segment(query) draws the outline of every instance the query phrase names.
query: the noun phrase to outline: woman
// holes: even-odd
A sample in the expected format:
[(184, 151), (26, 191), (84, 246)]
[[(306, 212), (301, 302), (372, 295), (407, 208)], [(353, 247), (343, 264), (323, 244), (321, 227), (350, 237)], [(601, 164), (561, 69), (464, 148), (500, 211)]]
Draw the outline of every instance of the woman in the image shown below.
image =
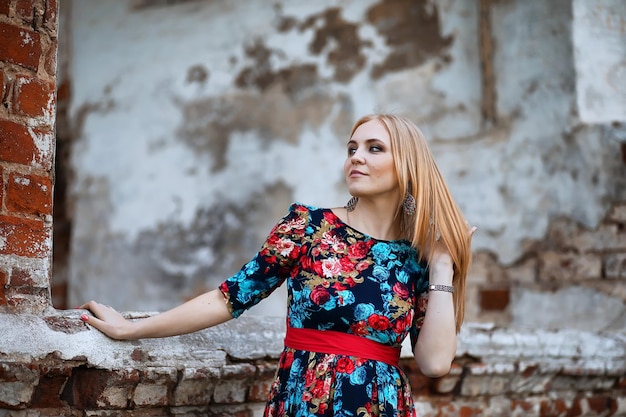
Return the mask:
[(397, 365), (402, 341), (410, 334), (416, 361), (425, 376), (442, 376), (448, 372), (456, 350), (456, 336), (463, 320), (465, 280), (470, 261), (470, 241), (475, 228), (470, 229), (452, 198), (419, 129), (410, 121), (394, 115), (369, 115), (356, 122), (348, 142), (344, 174), (352, 198), (344, 208), (323, 209), (294, 203), (284, 218), (274, 227), (259, 253), (235, 275), (229, 278), (219, 287), (166, 312), (140, 321), (130, 322), (109, 307), (92, 301), (84, 305), (94, 316), (82, 315), (82, 319), (114, 339), (130, 339), (171, 336), (195, 331), (216, 325), (238, 316), (286, 281), (288, 286), (288, 309), (287, 332), (275, 380), (271, 386), (265, 416), (336, 416), (359, 415), (382, 416), (415, 416), (409, 380)]

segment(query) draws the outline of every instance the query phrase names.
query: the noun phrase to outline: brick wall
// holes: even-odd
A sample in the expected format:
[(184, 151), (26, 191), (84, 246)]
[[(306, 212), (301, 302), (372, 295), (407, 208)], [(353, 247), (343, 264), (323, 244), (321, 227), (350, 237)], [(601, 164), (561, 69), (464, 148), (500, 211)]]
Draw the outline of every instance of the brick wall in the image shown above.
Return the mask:
[(18, 0), (6, 1), (0, 3), (0, 94), (2, 101), (0, 114), (0, 311), (19, 311), (40, 312), (49, 306), (50, 258), (51, 250), (54, 138), (55, 104), (55, 80), (57, 41), (57, 4), (55, 0)]
[[(0, 314), (0, 333), (9, 337), (0, 340), (0, 414), (9, 417), (36, 416), (217, 416), (260, 417), (282, 344), (284, 321), (280, 318), (243, 317), (218, 327), (179, 337), (123, 342), (110, 340), (81, 322), (77, 310), (36, 318), (19, 315)], [(519, 416), (529, 417), (588, 416), (626, 416), (626, 338), (622, 335), (565, 330), (537, 330), (519, 331), (483, 325), (466, 325), (462, 331), (456, 360), (449, 375), (435, 379), (425, 377), (418, 372), (412, 358), (406, 355), (401, 364), (411, 379), (419, 417)]]
[[(617, 200), (608, 206), (606, 214), (597, 227), (592, 230), (569, 218), (557, 218), (552, 221), (544, 237), (536, 241), (528, 242), (523, 253), (513, 265), (502, 265), (491, 253), (479, 252), (474, 254), (473, 265), (469, 278), (467, 303), (473, 319), (488, 322), (494, 322), (500, 325), (535, 326), (546, 328), (562, 328), (564, 321), (569, 327), (622, 330), (626, 324), (626, 317), (623, 306), (619, 311), (603, 312), (594, 317), (590, 315), (576, 319), (575, 306), (570, 306), (562, 294), (573, 288), (585, 289), (614, 299), (616, 306), (619, 299), (626, 304), (626, 202)], [(516, 309), (511, 307), (511, 299), (522, 292), (537, 294), (537, 299), (549, 294), (562, 315), (550, 314), (546, 315), (544, 311), (534, 312), (527, 309), (527, 304), (521, 304)], [(573, 297), (584, 303), (589, 303), (587, 292), (580, 290), (580, 294)]]

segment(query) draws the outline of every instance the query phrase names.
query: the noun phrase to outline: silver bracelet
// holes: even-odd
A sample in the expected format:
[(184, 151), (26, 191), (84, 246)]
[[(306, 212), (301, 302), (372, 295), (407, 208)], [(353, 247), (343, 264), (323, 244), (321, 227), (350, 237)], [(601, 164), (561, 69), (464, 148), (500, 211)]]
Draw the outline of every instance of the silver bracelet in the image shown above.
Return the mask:
[(435, 284), (430, 284), (428, 287), (429, 291), (441, 291), (445, 292), (454, 293), (454, 287), (452, 286), (443, 285)]

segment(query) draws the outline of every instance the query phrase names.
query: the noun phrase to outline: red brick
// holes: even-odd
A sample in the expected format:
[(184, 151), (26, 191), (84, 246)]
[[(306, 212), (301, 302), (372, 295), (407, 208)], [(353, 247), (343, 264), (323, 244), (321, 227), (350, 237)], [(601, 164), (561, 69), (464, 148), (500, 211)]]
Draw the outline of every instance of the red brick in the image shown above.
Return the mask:
[(8, 211), (18, 213), (40, 215), (52, 214), (52, 181), (50, 177), (15, 173), (11, 173), (8, 180), (5, 203), (5, 206)]
[(533, 408), (534, 404), (530, 402), (525, 400), (524, 400), (515, 399), (511, 400), (511, 410), (514, 411), (519, 408), (520, 409), (526, 412), (530, 412)]
[(8, 276), (6, 272), (1, 270), (0, 271), (0, 305), (6, 305), (6, 297), (5, 290), (8, 283), (8, 279), (7, 281)]
[(430, 378), (422, 374), (422, 373), (414, 360), (410, 359), (411, 360), (401, 360), (400, 366), (406, 374), (410, 382), (413, 394), (416, 396), (423, 395), (429, 395), (431, 392), (431, 388), (434, 380)]
[[(555, 399), (553, 400), (547, 400), (541, 401), (540, 408), (540, 417), (559, 417), (564, 415), (568, 412), (568, 408), (564, 401), (560, 399)], [(571, 414), (567, 414), (568, 416)]]
[(48, 288), (40, 287), (30, 287), (26, 286), (20, 287), (15, 287), (9, 286), (7, 290), (7, 306), (9, 307), (9, 311), (16, 313), (22, 313), (26, 312), (35, 314), (43, 312), (50, 305), (49, 298), (49, 292)]
[(130, 394), (139, 381), (139, 375), (138, 371), (112, 371), (81, 367), (74, 370), (72, 375), (65, 386), (62, 396), (62, 400), (74, 407), (82, 409), (91, 408), (100, 408), (104, 407), (117, 409), (122, 408), (126, 408), (128, 404), (115, 404), (107, 396), (107, 389), (111, 387), (115, 387), (122, 390), (127, 390), (130, 398)]
[(0, 14), (7, 15), (8, 17), (10, 10), (10, 1), (8, 0), (1, 0), (0, 3)]
[[(595, 412), (599, 415), (612, 415), (617, 409), (617, 404), (616, 400), (608, 396), (597, 395), (586, 399), (588, 404), (589, 408)], [(608, 410), (608, 414), (606, 413)]]
[(0, 249), (0, 255), (12, 255), (43, 258), (50, 255), (49, 228), (46, 228), (43, 221), (14, 217), (12, 216), (0, 215), (0, 235), (3, 239)]
[(271, 386), (273, 382), (271, 379), (265, 380), (260, 380), (256, 379), (252, 384), (252, 385), (249, 389), (248, 395), (246, 401), (251, 402), (265, 402), (270, 391)]
[(34, 286), (36, 285), (29, 272), (21, 269), (14, 268), (11, 273), (10, 282), (10, 286)]
[(4, 186), (3, 169), (1, 165), (0, 167), (0, 210), (4, 209), (3, 208), (4, 194)]
[(503, 311), (508, 307), (510, 295), (510, 292), (508, 288), (504, 289), (484, 289), (480, 291), (480, 305), (482, 310), (487, 311)]
[(459, 408), (458, 415), (460, 417), (475, 417), (482, 416), (483, 414), (483, 410), (479, 408), (477, 408), (466, 406), (462, 406)]
[(36, 71), (39, 65), (39, 61), (42, 53), (40, 38), (39, 34), (31, 30), (6, 23), (0, 21), (0, 45), (4, 46), (0, 50), (0, 60), (18, 65)]
[(5, 71), (0, 70), (0, 102), (2, 102), (4, 98), (6, 88), (5, 87), (6, 81), (7, 83), (7, 78), (4, 72)]
[(56, 75), (57, 65), (57, 39), (51, 41), (50, 45), (46, 51), (45, 56), (44, 69), (46, 70), (47, 74), (53, 77)]
[(40, 117), (45, 116), (51, 119), (54, 109), (54, 83), (43, 81), (37, 78), (23, 75), (17, 77), (14, 83), (14, 96), (13, 103), (15, 111), (20, 114), (31, 117)]
[(31, 404), (31, 408), (53, 408), (62, 407), (65, 405), (60, 397), (61, 392), (69, 376), (61, 375), (47, 375), (40, 378), (38, 384), (35, 389)]
[[(41, 150), (36, 147), (31, 133), (27, 127), (18, 123), (12, 121), (0, 119), (0, 161), (12, 162), (29, 166), (40, 166), (46, 170), (50, 170), (52, 166), (52, 152), (47, 155), (42, 154)], [(32, 129), (32, 134), (40, 136), (50, 135), (50, 148), (53, 144), (53, 138), (50, 133), (39, 129)], [(46, 142), (46, 138), (39, 139)]]
[(32, 23), (35, 15), (35, 4), (34, 0), (17, 0), (15, 8), (16, 15), (21, 18), (24, 22), (28, 23)]
[(45, 3), (46, 8), (44, 12), (43, 21), (43, 25), (47, 28), (56, 32), (57, 28), (58, 14), (58, 4), (57, 0), (47, 0)]

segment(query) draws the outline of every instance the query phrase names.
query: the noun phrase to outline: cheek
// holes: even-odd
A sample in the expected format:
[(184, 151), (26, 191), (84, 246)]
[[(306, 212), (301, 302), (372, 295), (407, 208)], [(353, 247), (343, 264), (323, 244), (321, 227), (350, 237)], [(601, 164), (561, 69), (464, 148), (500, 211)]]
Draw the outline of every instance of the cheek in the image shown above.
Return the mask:
[(344, 163), (344, 176), (346, 176), (347, 178), (350, 168), (351, 168), (351, 164), (350, 159), (346, 158), (345, 162)]

